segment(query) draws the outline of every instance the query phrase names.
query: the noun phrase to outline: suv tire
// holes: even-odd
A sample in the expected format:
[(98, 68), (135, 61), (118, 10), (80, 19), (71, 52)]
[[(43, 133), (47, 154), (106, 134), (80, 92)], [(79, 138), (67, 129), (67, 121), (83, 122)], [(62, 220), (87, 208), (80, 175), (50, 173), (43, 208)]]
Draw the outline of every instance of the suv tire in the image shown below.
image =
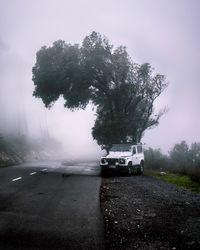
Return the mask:
[(108, 173), (106, 169), (103, 167), (101, 169), (101, 174), (100, 172), (101, 176), (102, 177), (107, 177)]
[(137, 173), (138, 175), (142, 175), (144, 171), (144, 161), (141, 161), (140, 165), (138, 167)]
[(133, 169), (132, 162), (129, 162), (128, 164), (127, 171), (127, 175), (130, 176), (133, 174)]

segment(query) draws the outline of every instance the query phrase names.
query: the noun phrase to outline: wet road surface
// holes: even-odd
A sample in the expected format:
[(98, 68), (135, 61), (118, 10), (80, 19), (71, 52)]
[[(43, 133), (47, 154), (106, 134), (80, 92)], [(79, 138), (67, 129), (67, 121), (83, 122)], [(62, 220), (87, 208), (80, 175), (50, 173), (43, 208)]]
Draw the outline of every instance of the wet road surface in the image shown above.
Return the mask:
[(92, 162), (66, 162), (63, 164), (58, 161), (52, 162), (32, 163), (23, 165), (0, 169), (0, 249), (104, 249), (104, 228), (99, 199), (99, 190), (101, 182), (99, 175), (99, 170), (98, 163)]

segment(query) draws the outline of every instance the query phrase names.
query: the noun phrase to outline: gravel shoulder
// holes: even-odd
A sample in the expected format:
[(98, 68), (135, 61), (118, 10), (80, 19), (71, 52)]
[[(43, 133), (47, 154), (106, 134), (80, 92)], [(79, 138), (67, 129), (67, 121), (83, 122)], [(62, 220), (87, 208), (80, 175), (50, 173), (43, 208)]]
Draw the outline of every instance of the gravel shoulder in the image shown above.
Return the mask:
[(102, 178), (100, 199), (101, 197), (101, 206), (105, 223), (105, 235), (106, 249), (157, 249), (200, 249), (200, 195), (188, 191), (177, 187), (173, 185), (149, 176), (143, 176), (117, 177)]

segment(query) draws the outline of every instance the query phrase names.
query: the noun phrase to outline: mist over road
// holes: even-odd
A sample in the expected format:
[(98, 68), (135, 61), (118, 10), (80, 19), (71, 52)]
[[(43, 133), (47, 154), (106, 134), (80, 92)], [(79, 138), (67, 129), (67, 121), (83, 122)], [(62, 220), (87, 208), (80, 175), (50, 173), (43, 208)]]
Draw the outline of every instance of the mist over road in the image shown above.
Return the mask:
[(99, 173), (98, 165), (93, 162), (86, 163), (74, 162), (70, 164), (65, 162), (65, 166), (58, 161), (52, 162), (31, 163), (7, 168), (0, 169), (0, 249), (104, 249), (104, 240), (103, 221), (101, 215), (99, 200), (99, 191), (101, 180)]

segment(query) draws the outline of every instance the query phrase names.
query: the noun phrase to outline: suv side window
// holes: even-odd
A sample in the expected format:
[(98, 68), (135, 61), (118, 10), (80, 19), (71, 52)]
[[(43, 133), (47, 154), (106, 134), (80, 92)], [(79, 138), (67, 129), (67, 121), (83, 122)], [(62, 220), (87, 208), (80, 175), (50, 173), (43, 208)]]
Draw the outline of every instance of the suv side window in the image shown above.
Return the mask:
[(137, 153), (142, 153), (142, 146), (137, 146)]
[(133, 147), (133, 152), (132, 150), (134, 156), (135, 153), (136, 155), (136, 147)]

